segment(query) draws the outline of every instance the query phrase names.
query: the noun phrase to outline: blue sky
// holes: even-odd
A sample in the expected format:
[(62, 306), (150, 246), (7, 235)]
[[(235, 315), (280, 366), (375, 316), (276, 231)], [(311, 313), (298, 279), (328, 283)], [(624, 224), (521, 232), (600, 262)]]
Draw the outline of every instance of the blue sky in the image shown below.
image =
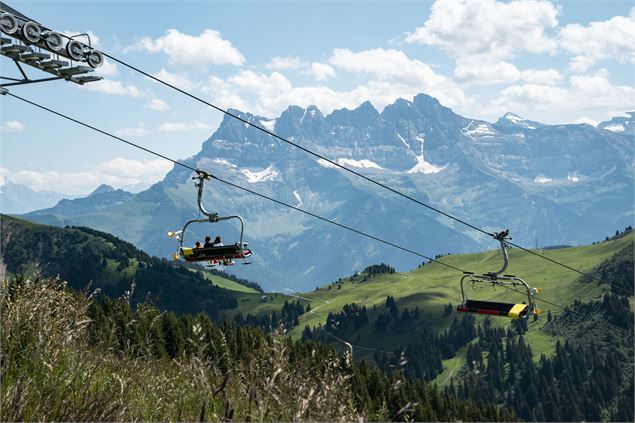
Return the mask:
[[(290, 105), (317, 105), (325, 114), (342, 107), (352, 108), (369, 99), (379, 110), (399, 97), (410, 99), (419, 92), (428, 93), (464, 117), (493, 121), (508, 111), (545, 123), (598, 122), (635, 108), (635, 9), (632, 1), (350, 1), (231, 1), (8, 1), (9, 5), (52, 29), (69, 33), (90, 32), (96, 47), (222, 106), (235, 108), (268, 117), (276, 117)], [(38, 190), (84, 195), (103, 182), (117, 187), (156, 182), (171, 168), (170, 164), (4, 96), (0, 123), (1, 149), (0, 175)], [(82, 87), (60, 81), (12, 88), (12, 92), (104, 129), (178, 160), (196, 154), (223, 118), (221, 114), (111, 62), (100, 68), (105, 80)], [(0, 58), (2, 76), (18, 76), (16, 67), (5, 57)], [(28, 69), (30, 77), (38, 77), (38, 70)]]

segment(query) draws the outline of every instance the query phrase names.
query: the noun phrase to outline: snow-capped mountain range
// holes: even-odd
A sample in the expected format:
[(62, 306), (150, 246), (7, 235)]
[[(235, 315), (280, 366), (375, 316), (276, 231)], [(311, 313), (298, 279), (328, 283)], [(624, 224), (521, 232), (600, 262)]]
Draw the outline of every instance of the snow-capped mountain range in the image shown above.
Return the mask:
[[(400, 99), (379, 113), (368, 101), (354, 110), (340, 109), (325, 117), (314, 105), (305, 109), (293, 105), (274, 120), (234, 110), (237, 115), (340, 164), (475, 225), (491, 231), (509, 228), (515, 241), (526, 246), (587, 243), (603, 238), (606, 234), (633, 223), (633, 137), (629, 118), (597, 125), (544, 125), (509, 113), (493, 123), (461, 117), (423, 93), (410, 101)], [(353, 175), (320, 158), (308, 154), (238, 120), (227, 116), (197, 154), (183, 162), (212, 173), (220, 178), (432, 257), (439, 254), (496, 248), (495, 242), (457, 223)], [(402, 270), (416, 266), (424, 260), (215, 181), (208, 184), (203, 201), (207, 209), (224, 215), (239, 214), (246, 220), (245, 236), (254, 252), (253, 265), (232, 268), (238, 275), (256, 280), (267, 289), (309, 289), (383, 261)], [(111, 191), (25, 215), (30, 219), (48, 223), (84, 225), (111, 232), (153, 254), (167, 256), (176, 246), (164, 233), (180, 228), (189, 219), (197, 218), (196, 193), (189, 170), (177, 166), (160, 182), (138, 194)], [(236, 228), (221, 224), (200, 224), (191, 226), (190, 243), (209, 234), (223, 233), (226, 243), (237, 236)], [(625, 131), (614, 131), (609, 126), (623, 124)]]
[(41, 192), (37, 192), (24, 185), (18, 183), (5, 177), (4, 175), (0, 175), (0, 212), (9, 214), (16, 213), (25, 213), (36, 210), (53, 206), (63, 199), (72, 197), (62, 193), (45, 191)]

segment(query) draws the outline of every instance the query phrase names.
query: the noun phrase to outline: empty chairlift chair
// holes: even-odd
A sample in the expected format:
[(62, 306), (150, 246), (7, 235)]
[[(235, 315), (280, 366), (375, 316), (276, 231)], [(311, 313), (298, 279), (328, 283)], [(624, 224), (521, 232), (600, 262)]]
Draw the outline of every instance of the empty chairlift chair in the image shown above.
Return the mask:
[[(536, 307), (534, 296), (541, 291), (539, 288), (530, 287), (524, 280), (513, 275), (501, 275), (507, 267), (509, 261), (506, 241), (509, 231), (507, 230), (499, 233), (495, 233), (494, 238), (499, 241), (503, 256), (504, 262), (503, 266), (499, 271), (482, 274), (477, 274), (466, 272), (461, 279), (461, 286), (462, 302), (457, 308), (457, 312), (464, 312), (509, 317), (515, 319), (526, 319), (530, 315), (540, 315), (540, 310)], [(469, 299), (466, 294), (464, 284), (469, 281), (473, 284), (483, 283), (492, 285), (492, 287), (501, 286), (518, 292), (523, 295), (526, 294), (526, 302), (516, 303), (506, 303), (483, 300), (479, 300)], [(516, 287), (522, 288), (526, 292), (518, 291)]]

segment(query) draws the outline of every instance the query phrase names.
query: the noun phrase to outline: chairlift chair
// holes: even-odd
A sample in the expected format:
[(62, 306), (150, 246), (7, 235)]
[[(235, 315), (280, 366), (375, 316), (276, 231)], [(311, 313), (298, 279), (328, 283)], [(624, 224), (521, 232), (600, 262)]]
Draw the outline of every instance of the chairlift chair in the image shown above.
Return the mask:
[[(508, 317), (515, 319), (527, 319), (529, 315), (540, 315), (540, 310), (536, 307), (534, 296), (541, 291), (540, 288), (534, 288), (530, 286), (522, 279), (513, 275), (502, 274), (508, 266), (509, 260), (506, 241), (509, 231), (507, 230), (499, 233), (495, 233), (494, 238), (499, 241), (501, 248), (504, 261), (503, 267), (499, 271), (482, 274), (475, 274), (467, 271), (461, 279), (461, 286), (462, 302), (457, 308), (457, 312), (465, 312)], [(468, 299), (465, 290), (464, 285), (466, 281), (473, 284), (482, 283), (492, 284), (492, 287), (501, 286), (524, 287), (527, 297), (527, 301), (520, 303), (506, 303), (482, 300), (478, 300)], [(515, 290), (515, 288), (509, 288)]]
[[(197, 176), (193, 177), (194, 180), (199, 180), (194, 184), (198, 189), (198, 196), (197, 200), (199, 209), (205, 218), (191, 220), (186, 223), (181, 231), (168, 232), (168, 236), (178, 239), (178, 250), (172, 255), (175, 260), (182, 259), (189, 262), (207, 262), (209, 266), (214, 266), (222, 264), (227, 265), (232, 265), (234, 259), (243, 259), (245, 264), (251, 264), (246, 260), (252, 254), (250, 249), (246, 248), (248, 244), (243, 242), (244, 222), (242, 218), (236, 215), (221, 217), (216, 213), (210, 213), (202, 206), (202, 200), (204, 181), (212, 177), (205, 172), (199, 171)], [(240, 235), (240, 240), (234, 244), (228, 245), (200, 248), (184, 247), (185, 234), (190, 224), (195, 223), (214, 223), (231, 219), (235, 219), (239, 221), (241, 226)]]

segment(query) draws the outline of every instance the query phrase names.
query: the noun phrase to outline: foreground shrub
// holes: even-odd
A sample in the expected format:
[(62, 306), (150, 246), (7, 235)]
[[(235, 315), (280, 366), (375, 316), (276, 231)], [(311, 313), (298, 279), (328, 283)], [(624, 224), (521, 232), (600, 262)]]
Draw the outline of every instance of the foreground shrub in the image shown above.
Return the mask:
[(88, 329), (92, 320), (87, 316), (93, 298), (76, 295), (57, 281), (21, 279), (2, 285), (2, 405), (0, 419), (4, 421), (149, 421), (172, 420), (182, 421), (235, 419), (240, 420), (352, 420), (358, 417), (352, 406), (351, 396), (346, 387), (347, 376), (340, 370), (340, 360), (334, 354), (318, 366), (298, 362), (292, 367), (288, 342), (278, 336), (254, 347), (249, 356), (240, 361), (221, 356), (213, 359), (204, 353), (208, 341), (200, 326), (194, 326), (193, 331), (198, 337), (189, 340), (195, 353), (172, 358), (158, 358), (150, 351), (143, 353), (131, 347), (121, 350), (95, 342)]

